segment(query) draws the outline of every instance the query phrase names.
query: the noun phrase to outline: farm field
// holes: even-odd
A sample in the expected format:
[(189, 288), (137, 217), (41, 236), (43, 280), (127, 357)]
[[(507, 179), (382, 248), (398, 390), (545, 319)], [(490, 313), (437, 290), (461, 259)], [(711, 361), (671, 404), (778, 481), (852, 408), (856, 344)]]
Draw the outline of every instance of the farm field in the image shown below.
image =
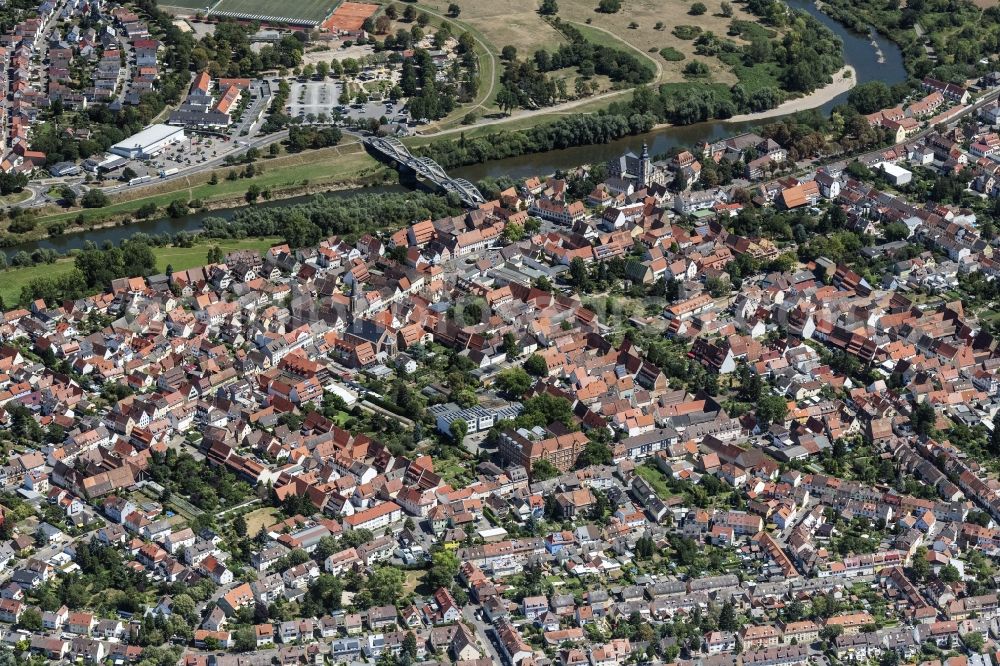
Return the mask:
[(277, 3), (272, 0), (222, 0), (218, 4), (213, 6), (212, 13), (226, 16), (243, 17), (254, 17), (269, 18), (273, 20), (285, 20), (289, 22), (311, 22), (320, 23), (329, 15), (337, 4), (337, 0), (294, 0), (290, 2)]

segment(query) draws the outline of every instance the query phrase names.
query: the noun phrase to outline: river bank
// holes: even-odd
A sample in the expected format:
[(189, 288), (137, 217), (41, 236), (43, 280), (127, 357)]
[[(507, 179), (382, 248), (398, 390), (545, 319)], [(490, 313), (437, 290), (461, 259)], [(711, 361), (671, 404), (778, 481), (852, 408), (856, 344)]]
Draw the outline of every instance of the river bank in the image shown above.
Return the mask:
[[(271, 200), (276, 201), (331, 191), (358, 189), (397, 182), (397, 173), (370, 157), (358, 142), (348, 145), (322, 149), (270, 159), (263, 158), (254, 163), (262, 171), (251, 178), (226, 178), (231, 171), (240, 172), (244, 165), (236, 165), (189, 176), (116, 196), (110, 205), (100, 208), (76, 208), (68, 210), (51, 207), (36, 218), (34, 230), (17, 236), (17, 245), (60, 235), (49, 233), (52, 225), (61, 226), (66, 234), (79, 233), (141, 222), (135, 215), (142, 206), (155, 205), (160, 212), (176, 200), (199, 203), (193, 212), (219, 210), (247, 204), (245, 197), (248, 188), (253, 185), (268, 193)], [(213, 174), (218, 182), (211, 183)]]
[(829, 102), (850, 91), (857, 83), (857, 73), (852, 66), (847, 65), (832, 75), (832, 82), (808, 94), (785, 101), (772, 109), (756, 113), (736, 115), (729, 119), (729, 122), (758, 122), (762, 120), (784, 116), (820, 107)]

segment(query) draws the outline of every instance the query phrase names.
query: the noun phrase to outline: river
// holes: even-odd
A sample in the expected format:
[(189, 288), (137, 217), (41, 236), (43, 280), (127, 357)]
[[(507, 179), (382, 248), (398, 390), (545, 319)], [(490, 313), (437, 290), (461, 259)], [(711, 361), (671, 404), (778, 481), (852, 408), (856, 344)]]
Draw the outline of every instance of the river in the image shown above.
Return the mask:
[[(178, 218), (167, 217), (127, 223), (84, 232), (71, 233), (13, 245), (2, 250), (9, 256), (22, 250), (30, 253), (39, 248), (51, 249), (63, 255), (73, 249), (81, 249), (88, 240), (99, 246), (109, 241), (116, 245), (138, 233), (153, 235), (175, 234), (184, 231), (197, 231), (202, 228), (203, 220), (210, 217), (229, 219), (247, 206), (241, 206), (194, 213)], [(312, 200), (318, 196), (333, 198), (343, 198), (359, 193), (362, 189), (346, 189), (326, 192), (322, 194), (309, 195), (253, 204), (258, 208), (267, 208), (292, 205)], [(374, 194), (410, 191), (400, 184), (363, 187), (364, 194)]]
[[(647, 143), (651, 154), (661, 154), (676, 146), (691, 147), (701, 142), (721, 139), (761, 125), (761, 121), (736, 122), (712, 121), (692, 125), (663, 128), (644, 135), (631, 136), (606, 144), (578, 147), (493, 161), (452, 170), (454, 175), (476, 182), (485, 178), (506, 175), (519, 179), (575, 167), (581, 164), (605, 162), (619, 156), (629, 150), (639, 153), (643, 141)], [(844, 26), (819, 10), (813, 3), (806, 0), (785, 0), (790, 7), (804, 11), (814, 17), (830, 29), (843, 41), (845, 64), (853, 66), (859, 83), (880, 79), (890, 85), (903, 81), (907, 78), (901, 52), (897, 45), (882, 36), (875, 36), (886, 62), (880, 63), (876, 48), (872, 44), (872, 36), (853, 33)], [(846, 101), (847, 92), (818, 107), (826, 113)], [(773, 117), (764, 122), (774, 122), (779, 118)]]
[[(607, 161), (629, 150), (638, 152), (643, 142), (648, 143), (651, 154), (659, 154), (678, 146), (690, 147), (707, 140), (715, 140), (746, 131), (761, 124), (753, 121), (745, 122), (712, 121), (688, 126), (668, 127), (643, 135), (632, 136), (607, 144), (579, 147), (494, 161), (455, 169), (451, 174), (476, 182), (484, 178), (506, 175), (518, 179), (571, 168), (583, 164)], [(859, 84), (877, 79), (892, 84), (905, 80), (906, 74), (901, 53), (897, 46), (882, 36), (876, 36), (878, 49), (871, 42), (872, 36), (856, 34), (822, 12), (811, 2), (804, 0), (785, 0), (789, 6), (806, 12), (828, 27), (843, 41), (845, 63), (854, 67)], [(162, 218), (22, 243), (5, 249), (8, 257), (21, 250), (31, 252), (37, 248), (47, 248), (62, 253), (81, 248), (88, 240), (100, 245), (109, 240), (116, 244), (136, 233), (155, 235), (199, 230), (205, 217), (232, 218), (242, 207), (193, 214), (179, 218)], [(262, 207), (290, 205), (313, 197), (300, 197), (258, 204)], [(846, 93), (820, 106), (821, 111), (828, 112), (846, 99)], [(401, 186), (363, 188), (369, 192), (406, 191)], [(360, 190), (344, 190), (326, 193), (331, 197), (342, 197), (354, 194)], [(885, 60), (880, 63), (877, 50), (881, 50)], [(778, 118), (770, 118), (766, 122), (774, 122)]]

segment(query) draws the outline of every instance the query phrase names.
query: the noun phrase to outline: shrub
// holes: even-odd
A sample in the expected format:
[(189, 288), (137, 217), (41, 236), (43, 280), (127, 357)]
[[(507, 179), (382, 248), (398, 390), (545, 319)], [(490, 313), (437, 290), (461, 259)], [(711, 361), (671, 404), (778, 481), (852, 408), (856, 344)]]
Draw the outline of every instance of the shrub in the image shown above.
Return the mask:
[(670, 62), (677, 62), (685, 59), (685, 55), (673, 47), (665, 47), (659, 51), (661, 57)]
[(703, 61), (695, 60), (688, 63), (683, 70), (683, 75), (687, 78), (700, 78), (709, 76), (710, 71), (707, 65)]
[(701, 27), (690, 25), (676, 25), (672, 31), (672, 34), (679, 39), (688, 40), (693, 40), (699, 36), (703, 31)]

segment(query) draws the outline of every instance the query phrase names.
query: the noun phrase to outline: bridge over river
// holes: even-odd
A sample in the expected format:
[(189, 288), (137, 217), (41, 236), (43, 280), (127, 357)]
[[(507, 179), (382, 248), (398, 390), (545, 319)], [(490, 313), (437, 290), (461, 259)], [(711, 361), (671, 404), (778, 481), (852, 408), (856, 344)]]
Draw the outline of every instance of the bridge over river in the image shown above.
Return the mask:
[(429, 157), (415, 157), (397, 138), (387, 137), (366, 137), (363, 142), (369, 149), (387, 160), (396, 164), (399, 169), (407, 168), (426, 180), (431, 182), (447, 192), (454, 192), (458, 194), (464, 204), (471, 208), (475, 208), (487, 201), (475, 185), (466, 179), (450, 177), (441, 166)]

